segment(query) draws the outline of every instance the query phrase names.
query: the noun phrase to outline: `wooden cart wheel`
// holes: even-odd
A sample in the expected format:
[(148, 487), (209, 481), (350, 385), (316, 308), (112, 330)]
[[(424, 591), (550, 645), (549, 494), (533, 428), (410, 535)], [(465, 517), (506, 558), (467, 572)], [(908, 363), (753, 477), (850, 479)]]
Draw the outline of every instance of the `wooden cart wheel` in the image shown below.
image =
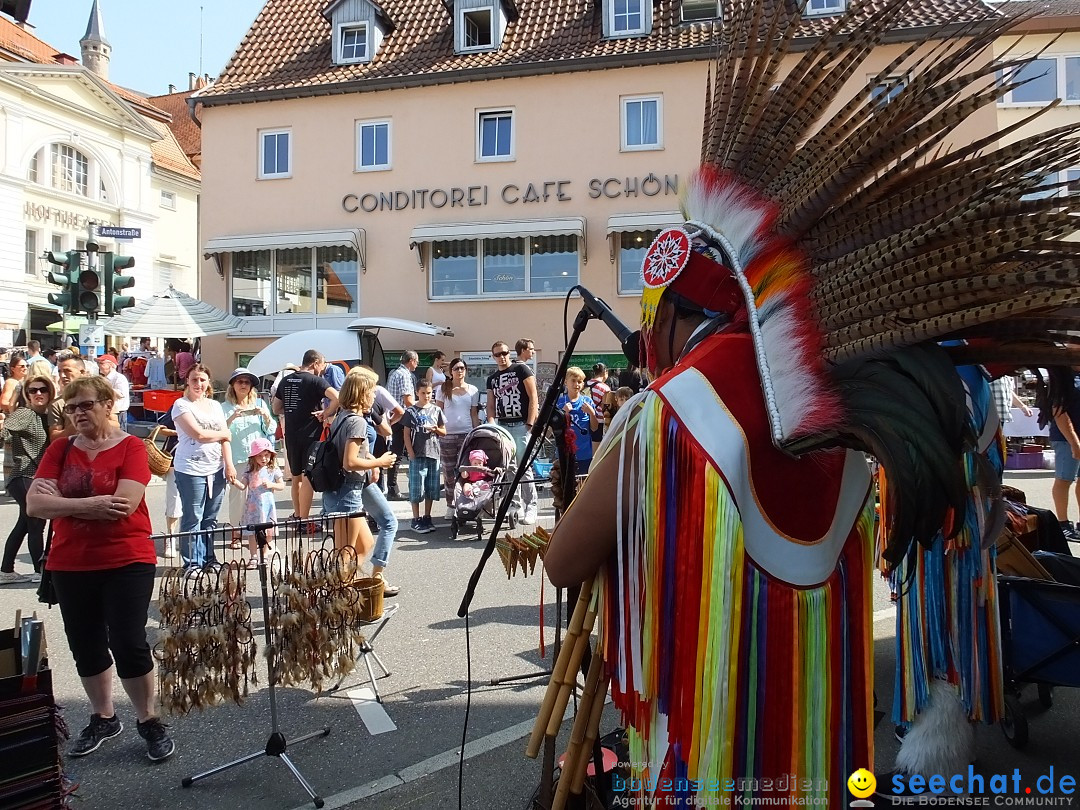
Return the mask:
[(1029, 738), (1028, 724), (1018, 697), (1011, 695), (1006, 695), (1004, 699), (1005, 707), (1005, 712), (1000, 724), (1004, 735), (1009, 743), (1018, 750), (1025, 748)]
[(1053, 689), (1052, 685), (1042, 683), (1038, 683), (1037, 687), (1039, 702), (1044, 709), (1050, 709), (1053, 705)]

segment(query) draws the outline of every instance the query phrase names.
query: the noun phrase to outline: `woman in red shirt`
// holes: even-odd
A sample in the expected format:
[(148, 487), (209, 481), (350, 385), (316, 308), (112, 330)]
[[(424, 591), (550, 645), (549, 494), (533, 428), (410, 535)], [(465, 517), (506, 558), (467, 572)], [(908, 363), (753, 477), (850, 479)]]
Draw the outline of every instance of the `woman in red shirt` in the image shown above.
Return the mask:
[(156, 761), (170, 757), (175, 747), (155, 711), (155, 678), (145, 627), (154, 584), (156, 557), (144, 492), (151, 475), (143, 442), (121, 431), (110, 416), (115, 392), (107, 380), (99, 376), (77, 378), (63, 390), (64, 410), (75, 426), (75, 436), (51, 444), (40, 463), (26, 499), (30, 516), (52, 519), (53, 535), (45, 566), (52, 574), (68, 641), (93, 712), (89, 722), (68, 752), (74, 757), (89, 754), (124, 728), (114, 710), (112, 692), (113, 664), (136, 712), (138, 733), (146, 740), (149, 759)]

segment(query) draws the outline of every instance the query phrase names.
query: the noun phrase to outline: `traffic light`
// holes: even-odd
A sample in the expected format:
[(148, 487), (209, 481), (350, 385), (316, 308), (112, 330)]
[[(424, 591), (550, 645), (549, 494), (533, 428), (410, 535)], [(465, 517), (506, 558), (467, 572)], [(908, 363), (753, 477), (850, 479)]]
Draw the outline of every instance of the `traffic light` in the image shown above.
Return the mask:
[(87, 261), (87, 267), (78, 273), (77, 280), (75, 287), (77, 305), (79, 310), (89, 316), (90, 320), (94, 320), (102, 308), (102, 295), (101, 280), (98, 268), (93, 265), (96, 254), (88, 252)]
[(62, 292), (48, 294), (49, 303), (59, 307), (68, 314), (76, 314), (80, 312), (78, 302), (78, 279), (81, 260), (81, 254), (77, 251), (70, 251), (64, 254), (60, 254), (63, 258), (58, 258), (51, 252), (46, 253), (48, 261), (63, 268), (63, 272), (50, 271), (48, 277), (50, 283), (58, 285), (62, 288)]
[(134, 276), (120, 275), (120, 270), (134, 267), (136, 260), (132, 257), (118, 255), (110, 252), (102, 254), (102, 266), (105, 277), (105, 311), (108, 316), (118, 315), (124, 308), (133, 307), (135, 303), (134, 297), (126, 295), (117, 295), (116, 292), (132, 287), (135, 282)]

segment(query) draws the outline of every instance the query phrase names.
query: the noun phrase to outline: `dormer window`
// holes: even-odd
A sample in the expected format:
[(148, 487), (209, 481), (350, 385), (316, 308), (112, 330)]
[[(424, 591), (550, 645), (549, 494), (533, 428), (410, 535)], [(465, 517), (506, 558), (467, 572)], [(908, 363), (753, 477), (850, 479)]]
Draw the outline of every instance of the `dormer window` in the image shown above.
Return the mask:
[(818, 16), (825, 15), (840, 14), (844, 12), (846, 8), (846, 0), (808, 0), (805, 9), (804, 14), (808, 16)]
[(385, 35), (393, 29), (393, 24), (379, 5), (371, 0), (334, 0), (323, 10), (323, 16), (330, 20), (333, 33), (332, 53), (334, 63), (340, 65), (369, 63), (378, 52)]
[(648, 35), (652, 30), (652, 5), (650, 0), (604, 0), (604, 28), (605, 36), (610, 38)]
[(719, 18), (721, 13), (719, 0), (682, 0), (682, 22), (688, 22), (705, 21)]
[(462, 38), (461, 51), (485, 50), (493, 48), (495, 43), (495, 33), (494, 29), (495, 19), (494, 9), (489, 6), (484, 8), (470, 9), (461, 9), (460, 14), (461, 19), (460, 26)]

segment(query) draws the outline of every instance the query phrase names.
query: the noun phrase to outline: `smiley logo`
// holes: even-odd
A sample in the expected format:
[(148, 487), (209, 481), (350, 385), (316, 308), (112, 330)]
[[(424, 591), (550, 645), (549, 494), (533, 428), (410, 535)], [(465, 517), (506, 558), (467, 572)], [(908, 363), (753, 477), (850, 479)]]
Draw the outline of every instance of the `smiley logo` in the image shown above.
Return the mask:
[(864, 768), (861, 768), (851, 774), (847, 783), (850, 793), (861, 800), (873, 794), (876, 788), (876, 779), (873, 773)]

